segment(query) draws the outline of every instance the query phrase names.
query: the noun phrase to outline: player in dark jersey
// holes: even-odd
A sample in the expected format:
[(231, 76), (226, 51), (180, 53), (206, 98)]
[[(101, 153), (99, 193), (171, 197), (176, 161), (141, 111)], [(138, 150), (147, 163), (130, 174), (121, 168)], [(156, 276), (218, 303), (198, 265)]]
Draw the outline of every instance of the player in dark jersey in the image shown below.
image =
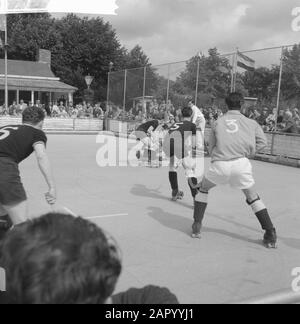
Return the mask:
[(169, 179), (172, 190), (172, 200), (176, 201), (183, 198), (183, 192), (179, 190), (177, 170), (180, 163), (182, 162), (189, 184), (193, 198), (197, 195), (197, 190), (193, 189), (190, 183), (197, 184), (197, 177), (201, 176), (204, 172), (199, 172), (199, 167), (200, 165), (195, 153), (197, 149), (201, 149), (203, 146), (203, 138), (201, 129), (196, 126), (192, 121), (193, 112), (191, 108), (187, 107), (182, 109), (183, 122), (174, 124), (170, 129), (168, 134), (165, 138), (163, 144), (163, 150), (167, 157), (170, 158), (170, 164)]
[(142, 143), (144, 145), (141, 149), (137, 151), (136, 156), (139, 161), (144, 155), (145, 158), (145, 154), (148, 161), (150, 165), (151, 161), (156, 159), (156, 151), (157, 147), (159, 144), (156, 140), (156, 138), (154, 138), (153, 133), (159, 128), (160, 124), (158, 120), (151, 120), (139, 126), (135, 132), (135, 135), (137, 139), (137, 141)]
[(49, 204), (54, 204), (56, 200), (56, 191), (49, 160), (46, 151), (47, 138), (45, 134), (42, 130), (45, 114), (43, 109), (35, 107), (29, 107), (24, 110), (23, 115), (23, 125), (10, 125), (0, 128), (0, 227), (5, 230), (11, 225), (10, 221), (15, 225), (23, 222), (27, 220), (27, 197), (22, 183), (20, 177), (19, 169), (18, 165), (35, 151), (39, 167), (48, 185), (49, 190), (46, 195), (46, 199)]

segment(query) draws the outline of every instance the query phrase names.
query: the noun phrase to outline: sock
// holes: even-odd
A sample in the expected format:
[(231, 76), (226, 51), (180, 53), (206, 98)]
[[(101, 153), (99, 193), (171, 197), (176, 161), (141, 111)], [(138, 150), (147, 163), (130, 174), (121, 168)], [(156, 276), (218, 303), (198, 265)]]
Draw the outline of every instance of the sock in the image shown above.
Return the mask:
[(149, 165), (151, 165), (152, 159), (152, 152), (149, 148), (148, 151), (148, 161)]
[(269, 215), (268, 211), (266, 207), (260, 198), (259, 196), (257, 199), (251, 202), (247, 201), (248, 205), (251, 206), (251, 207), (259, 222), (260, 223), (263, 230), (270, 230), (274, 229), (274, 226)]
[(5, 215), (0, 217), (0, 240), (2, 240), (7, 232), (12, 228), (13, 224), (10, 219), (8, 215)]
[(174, 172), (170, 171), (169, 174), (169, 179), (170, 183), (173, 193), (175, 192), (178, 193), (178, 179), (177, 172)]
[(190, 184), (191, 181), (193, 185), (197, 185), (198, 183), (197, 178), (192, 177), (194, 178), (189, 178), (188, 181), (191, 192), (192, 195), (195, 200), (196, 194), (197, 196), (198, 189), (191, 188), (193, 187)]
[(0, 230), (6, 230), (10, 229), (13, 225), (13, 223), (11, 221), (10, 217), (7, 215), (3, 215), (5, 216), (0, 216)]
[(207, 191), (206, 193), (199, 191), (195, 198), (194, 215), (194, 220), (195, 222), (202, 223), (208, 203), (208, 195)]

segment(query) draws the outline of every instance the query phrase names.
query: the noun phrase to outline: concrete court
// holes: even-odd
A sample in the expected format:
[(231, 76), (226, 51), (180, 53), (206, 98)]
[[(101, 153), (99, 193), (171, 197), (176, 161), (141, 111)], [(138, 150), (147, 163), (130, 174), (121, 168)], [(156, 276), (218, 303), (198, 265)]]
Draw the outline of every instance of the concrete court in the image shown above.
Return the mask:
[[(168, 287), (177, 295), (181, 303), (189, 304), (210, 303), (226, 303), (271, 293), (283, 289), (290, 288), (293, 279), (291, 275), (292, 269), (300, 266), (300, 169), (258, 162), (253, 162), (259, 192), (269, 208), (278, 230), (279, 238), (279, 250), (267, 250), (261, 244), (263, 233), (241, 193), (226, 187), (215, 188), (210, 197), (210, 204), (205, 221), (202, 240), (192, 240), (189, 235), (192, 222), (192, 203), (183, 172), (180, 172), (180, 181), (187, 197), (181, 202), (175, 204), (169, 200), (168, 169), (131, 168), (118, 167), (100, 168), (96, 163), (96, 154), (100, 146), (96, 141), (96, 135), (49, 135), (48, 151), (52, 161), (58, 188), (59, 197), (58, 206), (64, 206), (85, 217), (106, 216), (93, 219), (97, 224), (112, 234), (118, 242), (122, 250), (124, 269), (117, 288), (118, 292), (133, 287), (141, 287), (152, 284)], [(36, 165), (35, 158), (32, 157), (21, 166), (24, 184), (28, 192), (31, 217), (50, 210), (44, 201), (45, 185)]]

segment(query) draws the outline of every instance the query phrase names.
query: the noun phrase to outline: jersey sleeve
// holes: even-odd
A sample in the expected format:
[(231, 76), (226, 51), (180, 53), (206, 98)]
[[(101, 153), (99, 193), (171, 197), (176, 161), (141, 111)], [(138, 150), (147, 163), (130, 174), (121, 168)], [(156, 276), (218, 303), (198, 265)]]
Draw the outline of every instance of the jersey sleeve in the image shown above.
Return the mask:
[(257, 123), (256, 124), (256, 135), (255, 133), (256, 139), (256, 152), (258, 153), (260, 152), (268, 146), (268, 142), (265, 133), (263, 131), (262, 127)]
[(212, 125), (209, 141), (209, 154), (212, 155), (213, 151), (217, 144), (216, 130), (216, 124), (215, 124), (213, 125)]
[(34, 133), (33, 137), (33, 141), (32, 145), (33, 147), (38, 144), (44, 144), (46, 147), (47, 142), (47, 138), (45, 133), (42, 131), (36, 130)]

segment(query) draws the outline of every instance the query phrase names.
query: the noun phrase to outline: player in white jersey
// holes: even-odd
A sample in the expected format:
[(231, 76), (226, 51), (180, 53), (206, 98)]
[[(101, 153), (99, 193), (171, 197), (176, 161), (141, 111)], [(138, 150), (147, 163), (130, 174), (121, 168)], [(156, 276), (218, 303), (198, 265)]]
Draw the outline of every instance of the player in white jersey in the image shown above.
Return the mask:
[(192, 121), (197, 127), (197, 128), (201, 129), (203, 136), (204, 136), (205, 129), (206, 125), (206, 121), (204, 116), (200, 109), (196, 106), (193, 100), (190, 100), (188, 104), (188, 106), (192, 109), (193, 113), (192, 117)]
[(262, 129), (257, 122), (249, 119), (242, 115), (240, 111), (243, 99), (242, 95), (238, 93), (232, 93), (226, 98), (226, 103), (229, 109), (228, 113), (217, 120), (212, 129), (210, 141), (210, 152), (212, 160), (209, 170), (200, 185), (195, 201), (193, 231), (192, 238), (200, 238), (202, 223), (208, 202), (208, 194), (211, 189), (218, 185), (223, 185), (228, 184), (232, 187), (243, 191), (247, 199), (247, 203), (252, 209), (259, 221), (265, 233), (264, 238), (264, 244), (269, 248), (276, 248), (277, 238), (276, 231), (270, 217), (266, 207), (255, 190), (255, 183), (252, 171), (252, 166), (248, 158), (253, 156), (267, 146), (267, 139)]

